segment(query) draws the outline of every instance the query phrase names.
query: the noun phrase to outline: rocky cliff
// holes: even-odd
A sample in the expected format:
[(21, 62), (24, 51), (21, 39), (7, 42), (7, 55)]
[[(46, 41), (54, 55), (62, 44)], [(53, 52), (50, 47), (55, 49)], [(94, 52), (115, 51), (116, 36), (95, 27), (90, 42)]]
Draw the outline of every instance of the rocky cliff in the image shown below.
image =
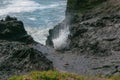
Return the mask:
[[(50, 40), (54, 42), (53, 38), (54, 40), (53, 34), (55, 34), (57, 28), (57, 33), (58, 35), (61, 28), (64, 29), (63, 27), (66, 27), (66, 25), (63, 25), (63, 23), (68, 25), (69, 27), (70, 34), (68, 35), (67, 44), (69, 45), (69, 49), (67, 46), (67, 51), (63, 50), (63, 48), (60, 49), (63, 51), (67, 54), (63, 54), (69, 56), (67, 55), (71, 54), (74, 56), (76, 55), (76, 59), (79, 59), (77, 60), (67, 60), (63, 58), (63, 60), (67, 61), (70, 63), (68, 67), (72, 67), (72, 70), (69, 69), (68, 71), (83, 74), (100, 74), (107, 75), (120, 74), (120, 62), (119, 64), (120, 56), (120, 13), (120, 1), (118, 0), (68, 0), (67, 4), (66, 17), (64, 21), (52, 30), (51, 31), (49, 36), (51, 37)], [(72, 63), (72, 61), (76, 63), (77, 64)], [(70, 57), (73, 58), (75, 58), (74, 57)]]
[[(69, 28), (71, 33), (70, 33), (69, 37), (70, 43), (70, 48), (79, 48), (83, 53), (85, 48), (85, 52), (92, 52), (90, 51), (93, 50), (92, 53), (97, 54), (99, 54), (99, 50), (100, 52), (100, 54), (108, 54), (112, 53), (116, 47), (117, 48), (119, 48), (115, 45), (117, 45), (119, 41), (119, 30), (120, 14), (119, 15), (120, 8), (119, 4), (120, 4), (119, 0), (88, 0), (84, 1), (80, 0), (74, 0), (79, 2), (76, 2), (80, 4), (76, 5), (73, 5), (78, 8), (79, 6), (79, 9), (73, 9), (72, 6), (71, 5), (72, 2), (68, 0), (68, 11), (73, 14), (70, 15), (72, 16), (70, 26)], [(76, 11), (70, 11), (71, 9)], [(83, 5), (78, 5), (81, 4)], [(69, 5), (70, 3), (70, 7)], [(82, 11), (81, 9), (82, 7)], [(111, 51), (112, 49), (113, 51)], [(104, 52), (101, 52), (102, 51)]]
[(7, 78), (12, 75), (24, 74), (32, 70), (46, 70), (53, 69), (53, 66), (51, 61), (46, 58), (43, 50), (47, 49), (46, 48), (45, 46), (44, 49), (41, 49), (39, 46), (39, 50), (38, 50), (34, 47), (36, 44), (40, 46), (42, 47), (42, 45), (35, 42), (31, 36), (27, 34), (27, 33), (24, 28), (23, 22), (18, 20), (17, 19), (13, 17), (8, 16), (4, 19), (6, 20), (2, 19), (0, 22), (0, 79), (3, 80)]

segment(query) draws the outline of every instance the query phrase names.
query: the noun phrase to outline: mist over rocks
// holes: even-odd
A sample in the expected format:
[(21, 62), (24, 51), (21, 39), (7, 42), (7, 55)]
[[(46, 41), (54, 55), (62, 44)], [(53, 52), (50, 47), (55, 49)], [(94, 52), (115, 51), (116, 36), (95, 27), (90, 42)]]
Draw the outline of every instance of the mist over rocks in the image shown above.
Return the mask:
[(39, 46), (39, 50), (34, 47), (37, 45), (41, 46), (44, 46), (34, 41), (32, 37), (29, 35), (27, 33), (24, 28), (23, 22), (22, 21), (18, 21), (17, 18), (8, 16), (6, 18), (1, 20), (0, 23), (0, 79), (5, 80), (9, 77), (15, 75), (17, 75), (24, 74), (33, 70), (41, 70), (39, 71), (47, 70), (51, 70), (53, 69), (53, 65), (51, 61), (46, 58), (44, 51), (46, 48), (46, 53), (48, 49), (47, 47), (44, 47), (44, 49), (41, 49)]
[(47, 37), (46, 44), (48, 46), (53, 47), (57, 50), (67, 49), (69, 46), (69, 45), (65, 43), (68, 43), (69, 27), (65, 20), (63, 22), (55, 26), (54, 28), (49, 30), (49, 34), (51, 34)]

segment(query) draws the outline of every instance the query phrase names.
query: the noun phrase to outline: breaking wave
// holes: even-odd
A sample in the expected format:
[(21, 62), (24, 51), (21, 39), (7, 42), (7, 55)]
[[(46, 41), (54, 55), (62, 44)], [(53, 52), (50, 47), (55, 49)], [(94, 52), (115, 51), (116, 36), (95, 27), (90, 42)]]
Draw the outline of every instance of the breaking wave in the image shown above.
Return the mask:
[(7, 15), (16, 16), (18, 19), (23, 21), (25, 25), (25, 28), (28, 33), (28, 34), (33, 35), (31, 36), (35, 39), (34, 40), (40, 43), (45, 44), (46, 38), (48, 34), (48, 30), (53, 27), (64, 19), (65, 13), (66, 0), (0, 0), (0, 17), (2, 18)]

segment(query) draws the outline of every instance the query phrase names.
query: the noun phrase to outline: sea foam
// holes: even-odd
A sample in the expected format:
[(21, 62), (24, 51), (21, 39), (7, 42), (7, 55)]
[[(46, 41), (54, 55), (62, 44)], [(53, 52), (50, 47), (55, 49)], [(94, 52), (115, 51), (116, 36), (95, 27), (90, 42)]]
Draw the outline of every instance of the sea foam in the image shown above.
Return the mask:
[(46, 9), (56, 7), (61, 5), (65, 5), (64, 4), (60, 4), (56, 3), (58, 4), (54, 3), (56, 4), (52, 4), (45, 6), (47, 5), (42, 5), (32, 0), (12, 0), (7, 2), (10, 4), (3, 6), (5, 7), (1, 7), (0, 10), (0, 16), (5, 15), (7, 15), (13, 13), (19, 13), (23, 12), (21, 13), (26, 12), (32, 12), (32, 11)]
[(0, 16), (3, 15), (7, 15), (11, 13), (16, 13), (25, 12), (29, 12), (34, 11), (39, 8), (39, 4), (33, 1), (27, 0), (13, 0), (9, 1), (9, 4), (4, 6), (5, 7), (0, 8)]
[[(63, 12), (61, 7), (62, 5), (62, 7), (66, 5), (66, 0), (64, 2), (63, 0), (58, 2), (59, 1), (51, 1), (50, 4), (43, 4), (34, 0), (2, 0), (4, 1), (0, 1), (3, 6), (0, 6), (0, 17), (7, 16), (5, 15), (10, 15), (14, 16), (15, 15), (19, 19), (23, 21), (24, 21), (26, 31), (27, 31), (29, 35), (31, 35), (34, 39), (36, 41), (40, 43), (45, 44), (45, 42), (47, 38), (49, 29), (52, 28), (59, 23), (64, 19), (64, 12), (63, 15), (60, 15), (59, 13), (62, 13)], [(55, 14), (55, 13), (57, 13), (52, 11), (58, 11), (55, 9), (59, 9), (58, 13), (59, 14)], [(48, 15), (41, 15), (41, 13), (45, 14), (45, 10)], [(55, 19), (54, 20), (50, 20), (52, 19), (51, 17), (54, 16), (52, 17), (57, 19)], [(45, 25), (38, 24), (40, 23), (43, 22), (44, 24)], [(36, 13), (36, 12), (33, 11), (37, 11), (37, 13), (38, 14), (33, 14)], [(56, 15), (55, 16), (53, 15), (51, 14), (54, 14)], [(30, 22), (31, 20), (32, 22), (32, 23)], [(55, 20), (56, 20), (56, 24), (55, 21)], [(30, 16), (29, 14), (30, 12)], [(49, 16), (50, 14), (50, 18)], [(39, 23), (38, 21), (39, 19)], [(47, 10), (48, 9), (50, 10)], [(27, 14), (29, 15), (26, 15)]]
[(38, 27), (40, 28), (34, 27), (25, 27), (26, 31), (27, 29), (28, 34), (30, 34), (33, 38), (34, 40), (38, 42), (43, 44), (44, 46), (45, 44), (45, 42), (47, 38), (49, 29), (50, 29), (50, 27), (46, 28), (44, 28)]

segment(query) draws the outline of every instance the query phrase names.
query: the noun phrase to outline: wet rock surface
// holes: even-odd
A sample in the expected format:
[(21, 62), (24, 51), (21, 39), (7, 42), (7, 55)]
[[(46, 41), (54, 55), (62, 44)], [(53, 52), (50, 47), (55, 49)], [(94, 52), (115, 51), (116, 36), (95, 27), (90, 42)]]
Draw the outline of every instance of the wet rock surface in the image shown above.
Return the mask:
[(117, 74), (120, 74), (120, 63), (119, 65), (120, 61), (119, 62), (120, 58), (120, 54), (118, 53), (105, 57), (93, 56), (82, 54), (76, 50), (74, 51), (68, 51), (63, 53), (59, 52), (53, 53), (52, 55), (50, 54), (47, 55), (47, 58), (51, 60), (52, 62), (53, 60), (53, 64), (55, 68), (56, 69), (63, 72), (68, 72), (83, 75), (90, 75), (94, 76), (97, 75), (95, 76), (99, 75), (104, 76), (109, 76)]
[[(44, 49), (40, 49), (39, 51), (33, 47), (39, 43), (36, 43), (30, 35), (28, 35), (24, 28), (23, 23), (15, 18), (13, 18), (9, 16), (8, 15), (5, 19), (0, 21), (0, 77), (2, 80), (6, 79), (10, 76), (15, 75), (24, 74), (30, 71), (35, 70), (40, 70), (40, 71), (44, 70), (48, 70), (53, 69), (53, 67), (52, 62), (45, 57), (43, 50), (47, 48), (45, 46)], [(44, 46), (40, 44), (39, 44), (39, 46)]]

